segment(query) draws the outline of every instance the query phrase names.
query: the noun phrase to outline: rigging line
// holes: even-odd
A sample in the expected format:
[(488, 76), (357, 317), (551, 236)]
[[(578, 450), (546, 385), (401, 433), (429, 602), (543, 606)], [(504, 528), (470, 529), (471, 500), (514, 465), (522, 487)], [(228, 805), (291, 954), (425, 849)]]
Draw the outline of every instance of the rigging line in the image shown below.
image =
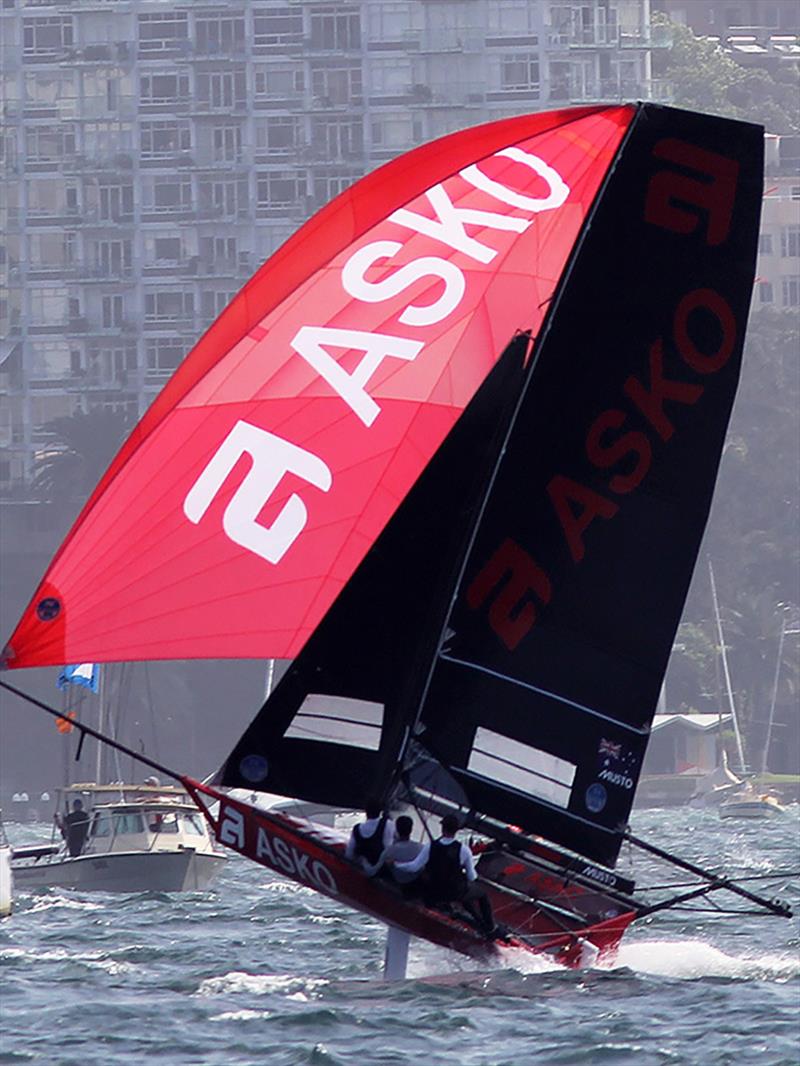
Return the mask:
[[(134, 750), (93, 728), (84, 724), (77, 720), (72, 720), (72, 726), (80, 732), (79, 753), (84, 739), (87, 735), (117, 750), (183, 784), (184, 780), (182, 775), (160, 763)], [(58, 720), (64, 718), (63, 714), (42, 701), (0, 679), (0, 687), (37, 707)]]
[[(745, 875), (737, 877), (737, 881), (774, 880), (785, 878), (800, 877), (800, 871), (786, 871), (776, 873), (752, 875)], [(693, 886), (696, 882), (674, 882), (660, 885), (646, 886), (639, 886), (638, 891), (643, 892), (648, 892)]]
[(451, 656), (441, 651), (438, 657), (442, 660), (476, 671), (550, 698), (557, 702), (567, 705), (582, 712), (610, 723), (617, 727), (625, 729), (638, 735), (649, 735), (650, 731), (649, 727), (636, 727), (613, 718), (585, 705), (581, 704), (566, 697), (521, 680), (509, 676), (484, 666)]
[[(524, 403), (543, 348), (552, 329), (552, 325), (580, 256), (595, 217), (603, 200), (612, 176), (618, 167), (641, 116), (643, 105), (639, 104), (620, 141), (580, 228), (574, 244), (551, 298), (550, 306), (534, 343), (535, 347), (505, 428), (502, 441), (494, 457), (493, 468), (486, 484), (483, 498), (472, 522), (463, 552), (449, 602), (418, 702), (411, 729), (418, 722), (431, 685), (436, 663), (446, 641), (451, 617), (491, 494), (498, 477), (509, 442)], [(399, 751), (398, 764), (402, 765), (406, 754), (405, 747)]]
[(767, 899), (749, 891), (733, 881), (722, 875), (716, 874), (688, 861), (680, 858), (632, 834), (627, 829), (624, 836), (641, 849), (655, 855), (712, 883), (715, 888), (724, 888), (753, 902), (779, 916), (788, 918), (793, 916), (789, 906), (781, 902)]

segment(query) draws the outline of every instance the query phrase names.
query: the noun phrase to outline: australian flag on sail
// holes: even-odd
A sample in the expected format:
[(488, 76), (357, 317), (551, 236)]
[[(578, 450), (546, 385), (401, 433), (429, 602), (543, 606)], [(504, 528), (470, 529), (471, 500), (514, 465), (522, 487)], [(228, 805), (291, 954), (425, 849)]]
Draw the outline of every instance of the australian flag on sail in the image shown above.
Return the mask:
[(57, 688), (63, 689), (70, 684), (82, 685), (97, 693), (99, 680), (99, 665), (94, 663), (84, 663), (64, 666), (57, 680)]

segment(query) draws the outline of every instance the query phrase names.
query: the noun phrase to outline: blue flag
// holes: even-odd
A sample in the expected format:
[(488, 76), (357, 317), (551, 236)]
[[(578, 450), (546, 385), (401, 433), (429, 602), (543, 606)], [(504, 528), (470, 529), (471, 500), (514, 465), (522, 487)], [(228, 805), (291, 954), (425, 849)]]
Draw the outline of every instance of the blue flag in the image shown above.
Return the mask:
[(99, 678), (99, 668), (97, 664), (91, 663), (85, 663), (74, 665), (68, 665), (63, 668), (57, 679), (57, 687), (63, 689), (69, 684), (77, 684), (87, 687), (97, 694)]

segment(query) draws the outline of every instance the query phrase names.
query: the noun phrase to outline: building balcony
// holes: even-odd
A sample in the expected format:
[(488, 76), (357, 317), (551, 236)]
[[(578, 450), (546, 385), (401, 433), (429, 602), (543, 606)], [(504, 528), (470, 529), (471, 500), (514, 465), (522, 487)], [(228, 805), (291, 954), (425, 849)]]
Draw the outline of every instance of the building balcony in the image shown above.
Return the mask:
[(303, 37), (301, 43), (302, 51), (317, 56), (328, 56), (340, 58), (359, 57), (363, 51), (361, 43), (353, 44), (348, 47), (330, 42), (320, 42), (311, 37)]
[(133, 265), (113, 265), (100, 266), (96, 265), (85, 267), (80, 270), (80, 280), (85, 283), (102, 282), (130, 282), (134, 280), (135, 273)]
[(221, 117), (230, 118), (245, 118), (249, 111), (249, 105), (247, 99), (240, 99), (233, 102), (221, 102), (205, 100), (195, 100), (192, 106), (191, 114), (193, 119), (210, 117), (217, 119)]
[(162, 168), (169, 169), (189, 167), (195, 164), (195, 158), (190, 151), (164, 150), (166, 151), (144, 151), (139, 155), (140, 167), (149, 169)]

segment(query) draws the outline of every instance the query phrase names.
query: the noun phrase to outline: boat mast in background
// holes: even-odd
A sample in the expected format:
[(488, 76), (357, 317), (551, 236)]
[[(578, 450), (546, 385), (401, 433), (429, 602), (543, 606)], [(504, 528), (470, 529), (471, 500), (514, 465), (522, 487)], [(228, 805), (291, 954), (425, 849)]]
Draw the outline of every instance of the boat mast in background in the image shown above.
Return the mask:
[(712, 598), (718, 636), (727, 694), (734, 730), (739, 761), (739, 773), (746, 773), (747, 769), (742, 738), (735, 703), (727, 657), (726, 649), (712, 563), (709, 558), (708, 567), (711, 586)]
[(768, 772), (768, 759), (773, 729), (780, 671), (786, 627), (786, 618), (782, 615), (775, 670), (767, 729), (764, 745), (761, 770), (762, 775)]

